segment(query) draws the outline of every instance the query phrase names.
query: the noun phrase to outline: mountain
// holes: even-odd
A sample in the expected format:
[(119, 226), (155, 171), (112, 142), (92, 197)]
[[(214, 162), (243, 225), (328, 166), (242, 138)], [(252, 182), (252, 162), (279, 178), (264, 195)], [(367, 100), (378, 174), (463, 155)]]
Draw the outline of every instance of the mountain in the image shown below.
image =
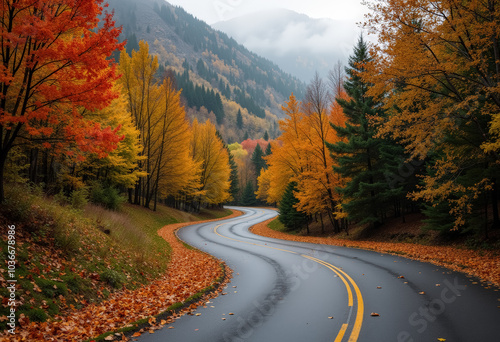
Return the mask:
[(339, 61), (346, 63), (355, 42), (359, 34), (359, 29), (350, 21), (343, 21), (328, 19), (316, 19), (285, 9), (262, 11), (213, 24), (212, 27), (229, 35), (249, 49), (276, 63), (287, 72), (308, 83), (312, 79), (316, 70), (323, 78), (327, 75), (329, 70)]
[[(296, 78), (283, 71), (274, 63), (250, 51), (225, 34), (214, 29), (204, 22), (196, 18), (182, 9), (161, 0), (109, 0), (109, 11), (113, 10), (117, 26), (123, 26), (122, 38), (127, 40), (127, 52), (138, 49), (138, 41), (143, 40), (149, 43), (150, 53), (158, 56), (161, 72), (171, 70), (176, 76), (178, 86), (183, 89), (188, 116), (203, 121), (208, 118), (217, 123), (219, 131), (227, 142), (240, 141), (247, 132), (250, 138), (261, 138), (267, 131), (271, 138), (279, 135), (277, 121), (282, 115), (281, 106), (288, 98), (292, 92), (299, 98), (303, 97), (305, 90), (305, 84)], [(237, 128), (237, 114), (240, 110), (243, 117), (243, 128)]]

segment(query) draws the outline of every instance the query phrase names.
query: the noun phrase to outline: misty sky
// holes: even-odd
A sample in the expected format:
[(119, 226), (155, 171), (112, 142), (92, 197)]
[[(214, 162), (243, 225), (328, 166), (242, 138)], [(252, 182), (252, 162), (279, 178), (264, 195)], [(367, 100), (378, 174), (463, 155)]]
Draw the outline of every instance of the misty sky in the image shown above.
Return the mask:
[(361, 4), (361, 0), (332, 0), (328, 1), (322, 0), (168, 0), (169, 3), (183, 7), (188, 12), (205, 21), (209, 24), (213, 24), (217, 22), (227, 20), (247, 14), (265, 9), (282, 8), (290, 9), (299, 13), (303, 13), (313, 18), (326, 18), (348, 20), (352, 20), (352, 22), (359, 22), (363, 20), (363, 15), (366, 11), (366, 7)]

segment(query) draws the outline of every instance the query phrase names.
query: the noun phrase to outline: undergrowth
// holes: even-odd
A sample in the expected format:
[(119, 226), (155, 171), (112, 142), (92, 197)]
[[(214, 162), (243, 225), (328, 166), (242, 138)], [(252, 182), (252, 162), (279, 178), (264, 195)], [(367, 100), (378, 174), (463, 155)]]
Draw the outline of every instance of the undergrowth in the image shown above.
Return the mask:
[[(168, 243), (157, 234), (158, 229), (168, 224), (185, 221), (193, 221), (200, 218), (159, 205), (157, 212), (137, 206), (125, 204), (117, 211), (111, 211), (93, 204), (82, 205), (82, 201), (78, 199), (68, 203), (58, 198), (46, 198), (38, 188), (30, 188), (25, 185), (7, 186), (5, 204), (0, 208), (1, 238), (1, 257), (6, 263), (8, 259), (7, 242), (7, 225), (16, 225), (16, 299), (17, 303), (16, 314), (18, 318), (33, 321), (44, 321), (51, 317), (77, 309), (89, 303), (103, 301), (114, 291), (124, 288), (134, 289), (157, 278), (165, 272), (170, 258), (171, 249)], [(0, 295), (4, 298), (8, 298), (7, 283), (7, 264), (1, 268), (1, 281)], [(209, 211), (202, 213), (203, 217), (210, 216), (214, 217), (226, 215), (225, 210), (219, 210), (214, 213)], [(4, 304), (0, 309), (0, 317), (7, 315), (10, 307)], [(1, 321), (0, 330), (6, 329), (6, 321)]]

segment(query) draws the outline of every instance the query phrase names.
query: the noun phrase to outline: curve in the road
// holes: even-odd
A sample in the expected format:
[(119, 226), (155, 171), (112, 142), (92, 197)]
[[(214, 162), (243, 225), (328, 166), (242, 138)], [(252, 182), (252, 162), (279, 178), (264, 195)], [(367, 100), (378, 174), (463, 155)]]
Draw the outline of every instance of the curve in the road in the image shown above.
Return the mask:
[(217, 235), (223, 238), (238, 242), (277, 250), (288, 253), (296, 254), (320, 264), (331, 270), (341, 279), (347, 289), (349, 313), (346, 323), (342, 324), (342, 326), (334, 341), (335, 342), (341, 342), (349, 326), (352, 316), (354, 305), (353, 292), (351, 286), (355, 290), (357, 301), (356, 316), (348, 342), (357, 341), (361, 328), (363, 320), (364, 306), (362, 295), (358, 286), (352, 278), (345, 272), (339, 268), (331, 264), (319, 259), (293, 251), (274, 247), (241, 240), (222, 235), (216, 230), (223, 224), (219, 224), (213, 228), (213, 232)]
[[(438, 341), (439, 338), (454, 342), (458, 341), (471, 342), (483, 340), (500, 341), (500, 334), (497, 327), (500, 317), (496, 292), (474, 284), (475, 279), (429, 264), (372, 251), (273, 239), (255, 235), (247, 231), (250, 226), (275, 216), (277, 212), (261, 209), (237, 208), (246, 213), (242, 216), (223, 221), (191, 225), (180, 230), (177, 235), (187, 243), (225, 261), (234, 270), (234, 276), (226, 290), (226, 295), (214, 299), (196, 311), (197, 315), (181, 317), (172, 325), (173, 329), (164, 329), (138, 339), (142, 342), (177, 341), (195, 342), (244, 341), (303, 342), (341, 341), (378, 342), (392, 341), (403, 342)], [(381, 314), (376, 317), (370, 317), (371, 310)]]

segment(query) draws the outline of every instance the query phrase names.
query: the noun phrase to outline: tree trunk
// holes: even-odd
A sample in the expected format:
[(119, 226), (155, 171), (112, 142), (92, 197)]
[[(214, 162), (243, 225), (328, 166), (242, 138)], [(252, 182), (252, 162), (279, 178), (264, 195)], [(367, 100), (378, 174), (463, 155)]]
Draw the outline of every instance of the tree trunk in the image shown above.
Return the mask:
[(29, 181), (36, 184), (38, 176), (38, 157), (39, 151), (37, 148), (33, 148), (30, 152), (30, 158), (29, 175)]
[(318, 214), (320, 215), (321, 227), (321, 231), (323, 235), (325, 231), (324, 228), (324, 223), (322, 215), (322, 213)]
[(4, 183), (4, 172), (6, 161), (7, 154), (6, 153), (0, 155), (0, 204), (3, 204), (5, 200)]
[(491, 192), (492, 208), (493, 219), (493, 223), (492, 228), (495, 229), (499, 229), (500, 227), (500, 222), (498, 206), (498, 200), (497, 196), (498, 192), (497, 189), (498, 187), (496, 178), (494, 178), (493, 180), (492, 178), (493, 184), (493, 188)]
[(489, 238), (488, 229), (488, 207), (489, 203), (488, 202), (488, 197), (486, 193), (485, 195), (485, 220), (484, 229), (485, 239), (487, 239)]

